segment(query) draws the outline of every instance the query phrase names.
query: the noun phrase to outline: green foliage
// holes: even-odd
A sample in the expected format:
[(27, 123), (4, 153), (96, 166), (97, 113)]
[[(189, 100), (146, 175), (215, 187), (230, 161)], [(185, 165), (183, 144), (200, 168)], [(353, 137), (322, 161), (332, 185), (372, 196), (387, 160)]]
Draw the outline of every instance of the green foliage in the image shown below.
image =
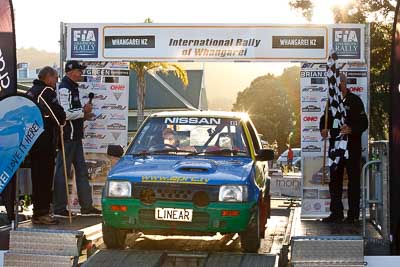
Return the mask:
[(289, 6), (293, 9), (300, 10), (304, 18), (305, 17), (308, 20), (306, 21), (311, 21), (313, 15), (313, 11), (314, 5), (312, 1), (308, 0), (292, 0), (289, 2)]
[[(371, 66), (370, 73), (370, 136), (376, 140), (388, 138), (389, 100), (389, 94), (390, 78), (389, 74), (390, 70), (392, 27), (396, 1), (384, 0), (355, 0), (350, 2), (345, 6), (335, 6), (332, 10), (334, 15), (335, 23), (365, 23), (371, 21), (370, 28), (370, 62)], [(292, 8), (298, 9), (302, 11), (310, 9), (311, 0), (291, 0), (289, 4)]]
[(238, 93), (236, 102), (233, 106), (233, 111), (243, 111), (248, 113), (255, 124), (259, 133), (263, 134), (264, 138), (269, 144), (273, 144), (276, 139), (278, 145), (278, 149), (280, 153), (286, 150), (286, 146), (290, 133), (293, 132), (293, 136), (290, 141), (291, 147), (300, 147), (300, 86), (299, 75), (300, 69), (296, 66), (284, 70), (282, 76), (276, 76), (269, 74), (259, 77), (252, 81), (251, 85), (243, 91)]

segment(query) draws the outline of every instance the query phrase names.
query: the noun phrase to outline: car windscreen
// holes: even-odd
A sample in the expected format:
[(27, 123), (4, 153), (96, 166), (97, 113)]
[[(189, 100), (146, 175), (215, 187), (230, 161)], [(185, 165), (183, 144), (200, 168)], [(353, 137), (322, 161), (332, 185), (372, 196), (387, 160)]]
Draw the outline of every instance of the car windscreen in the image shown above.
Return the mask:
[(248, 148), (240, 120), (234, 119), (207, 117), (154, 117), (146, 120), (145, 124), (135, 138), (127, 153), (132, 154), (157, 153), (168, 153), (197, 155), (206, 154), (212, 154), (224, 156), (248, 156)]

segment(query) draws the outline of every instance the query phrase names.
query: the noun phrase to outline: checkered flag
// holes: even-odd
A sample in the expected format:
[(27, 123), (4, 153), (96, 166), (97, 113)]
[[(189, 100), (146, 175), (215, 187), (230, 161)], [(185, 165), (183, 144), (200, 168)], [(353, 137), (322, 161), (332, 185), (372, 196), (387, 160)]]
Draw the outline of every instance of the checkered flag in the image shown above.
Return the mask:
[(344, 107), (341, 92), (339, 88), (340, 80), (340, 68), (337, 62), (338, 58), (336, 52), (332, 50), (330, 53), (329, 58), (327, 62), (327, 70), (326, 74), (328, 81), (328, 87), (329, 89), (328, 94), (329, 108), (328, 112), (329, 112), (332, 119), (332, 124), (331, 129), (338, 129), (331, 131), (331, 137), (335, 141), (330, 143), (328, 157), (328, 165), (331, 167), (336, 168), (341, 160), (348, 159), (349, 155), (347, 148), (348, 136), (340, 133), (340, 128), (345, 124), (346, 110)]

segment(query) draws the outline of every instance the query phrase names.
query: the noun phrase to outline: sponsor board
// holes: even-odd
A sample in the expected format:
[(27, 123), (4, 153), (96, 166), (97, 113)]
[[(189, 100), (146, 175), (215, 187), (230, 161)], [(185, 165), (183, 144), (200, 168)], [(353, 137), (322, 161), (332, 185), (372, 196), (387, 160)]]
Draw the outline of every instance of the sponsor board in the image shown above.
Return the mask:
[(104, 105), (100, 108), (103, 110), (125, 110), (127, 106), (120, 105), (114, 104), (108, 104)]
[(311, 143), (319, 142), (321, 141), (321, 137), (318, 133), (318, 137), (317, 135), (313, 136), (303, 135), (302, 140), (303, 143), (307, 143), (308, 141), (308, 143), (313, 142)]
[(319, 126), (304, 126), (302, 130), (303, 133), (319, 133), (320, 131)]
[(118, 139), (121, 135), (121, 133), (119, 132), (113, 132), (111, 133), (115, 141), (118, 140)]
[(301, 102), (304, 103), (317, 103), (319, 101), (319, 97), (312, 95), (313, 96), (309, 95), (304, 95), (303, 97), (302, 95), (302, 99)]
[(125, 122), (126, 118), (123, 113), (111, 113), (110, 116), (110, 120), (124, 120)]
[(303, 94), (304, 92), (315, 93), (326, 93), (328, 89), (326, 88), (328, 87), (316, 86), (309, 86), (302, 88), (302, 90)]
[(107, 136), (104, 134), (93, 132), (86, 132), (85, 134), (85, 138), (94, 139), (103, 139)]
[(93, 122), (95, 123), (90, 123), (87, 125), (85, 125), (85, 127), (88, 126), (88, 129), (93, 130), (104, 130), (106, 128), (104, 124)]
[(122, 95), (124, 93), (120, 92), (113, 92), (113, 94), (116, 100), (118, 101)]
[(117, 123), (113, 123), (109, 125), (107, 125), (107, 129), (110, 130), (124, 130), (126, 129), (126, 125), (125, 124)]
[(308, 105), (304, 107), (302, 107), (302, 112), (308, 112), (306, 113), (313, 112), (321, 112), (321, 107), (314, 105)]
[(302, 147), (302, 151), (305, 152), (321, 152), (321, 147), (316, 145), (306, 145), (308, 146)]
[(319, 117), (317, 116), (304, 116), (302, 120), (304, 121), (302, 122), (311, 122), (313, 123), (318, 122), (319, 125)]
[(110, 86), (110, 89), (113, 91), (122, 91), (126, 90), (126, 86), (121, 84), (114, 84)]

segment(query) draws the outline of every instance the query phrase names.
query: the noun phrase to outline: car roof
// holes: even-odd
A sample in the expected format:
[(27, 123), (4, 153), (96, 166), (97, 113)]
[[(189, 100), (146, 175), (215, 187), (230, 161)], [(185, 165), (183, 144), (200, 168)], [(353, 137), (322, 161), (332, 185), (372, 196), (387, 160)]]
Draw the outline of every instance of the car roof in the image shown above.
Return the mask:
[(155, 114), (150, 115), (150, 117), (212, 117), (223, 118), (236, 119), (240, 119), (245, 121), (249, 119), (249, 117), (247, 113), (241, 112), (235, 112), (213, 111), (207, 111), (198, 110), (194, 111), (172, 111), (153, 113)]

